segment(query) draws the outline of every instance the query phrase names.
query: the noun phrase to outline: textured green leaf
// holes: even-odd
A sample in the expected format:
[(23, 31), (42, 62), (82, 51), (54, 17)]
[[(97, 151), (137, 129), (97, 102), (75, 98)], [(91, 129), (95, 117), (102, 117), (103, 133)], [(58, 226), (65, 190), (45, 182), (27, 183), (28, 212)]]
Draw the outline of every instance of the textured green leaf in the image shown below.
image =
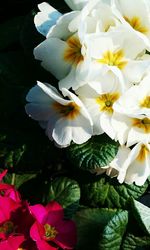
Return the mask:
[(78, 241), (77, 248), (78, 250), (82, 250), (84, 249), (89, 250), (93, 249), (94, 250), (100, 250), (99, 245), (100, 239), (100, 235), (102, 232), (105, 226), (110, 220), (113, 217), (117, 210), (107, 209), (108, 208), (104, 209), (103, 208), (101, 209), (84, 209), (78, 212), (74, 218), (75, 221), (77, 226), (77, 236)]
[(140, 187), (133, 184), (131, 185), (123, 184), (119, 184), (116, 178), (110, 178), (105, 175), (94, 178), (96, 179), (96, 180), (85, 184), (81, 182), (80, 187), (81, 185), (81, 196), (83, 201), (85, 205), (93, 206), (93, 207), (97, 206), (102, 207), (123, 208), (127, 208), (128, 206), (128, 200), (132, 197), (135, 199), (139, 198), (146, 190), (148, 186), (148, 184), (146, 181), (145, 185), (141, 186)]
[(105, 227), (103, 231), (99, 246), (99, 249), (102, 250), (120, 250), (122, 242), (122, 239), (125, 232), (128, 221), (128, 212), (126, 211), (121, 211), (114, 215), (114, 216), (108, 223)]
[(150, 208), (137, 201), (133, 199), (132, 200), (132, 205), (133, 215), (134, 215), (136, 219), (139, 223), (141, 227), (145, 232), (145, 233), (150, 235)]
[(72, 164), (76, 167), (86, 170), (90, 170), (95, 169), (106, 166), (107, 165), (113, 160), (117, 153), (118, 149), (118, 143), (117, 143), (112, 140), (107, 136), (105, 134), (98, 136), (93, 136), (90, 140), (85, 143), (80, 145), (74, 144), (71, 145), (68, 149), (68, 156)]
[(19, 42), (20, 36), (20, 32), (24, 19), (23, 15), (18, 17), (16, 17), (9, 20), (8, 21), (1, 24), (0, 25), (0, 50), (2, 50), (13, 44), (17, 42)]
[(72, 217), (73, 213), (74, 214), (77, 209), (79, 205), (80, 195), (80, 190), (79, 186), (76, 181), (70, 179), (66, 177), (60, 177), (51, 182), (51, 183), (47, 197), (47, 202), (51, 200), (55, 200), (59, 202), (65, 209), (65, 213), (66, 217)]
[(123, 250), (130, 250), (137, 249), (137, 247), (145, 247), (141, 249), (145, 250), (147, 249), (148, 250), (150, 246), (150, 237), (148, 236), (143, 236), (139, 237), (128, 233), (126, 236), (124, 241), (122, 247)]

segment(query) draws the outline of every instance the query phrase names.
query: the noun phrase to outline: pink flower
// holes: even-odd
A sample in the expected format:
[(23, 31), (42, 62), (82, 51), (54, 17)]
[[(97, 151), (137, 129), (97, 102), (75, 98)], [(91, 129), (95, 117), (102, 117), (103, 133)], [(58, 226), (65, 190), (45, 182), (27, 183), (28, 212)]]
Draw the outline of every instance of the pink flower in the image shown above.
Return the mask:
[[(22, 244), (23, 244), (31, 240), (30, 237), (29, 233), (31, 225), (33, 224), (34, 220), (30, 213), (26, 202), (21, 202), (19, 203), (15, 201), (9, 197), (4, 197), (0, 196), (0, 249), (5, 250), (16, 250), (22, 246)], [(26, 249), (30, 249), (32, 248), (28, 248)]]
[(74, 222), (70, 220), (64, 220), (64, 213), (63, 209), (57, 202), (53, 201), (54, 202), (51, 202), (45, 207), (40, 204), (34, 205), (35, 206), (30, 206), (30, 210), (33, 216), (35, 217), (36, 221), (32, 226), (30, 231), (30, 235), (33, 240), (36, 241), (37, 246), (39, 250), (55, 250), (59, 248), (60, 247), (63, 249), (73, 249), (76, 243), (76, 228)]

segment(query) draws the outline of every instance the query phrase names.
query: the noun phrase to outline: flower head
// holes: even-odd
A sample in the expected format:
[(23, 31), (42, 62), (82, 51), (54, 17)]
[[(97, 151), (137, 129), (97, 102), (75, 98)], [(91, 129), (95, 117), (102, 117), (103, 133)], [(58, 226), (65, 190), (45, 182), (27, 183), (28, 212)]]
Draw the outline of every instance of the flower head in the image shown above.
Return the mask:
[(42, 206), (43, 205), (38, 204), (34, 206), (30, 206), (30, 210), (33, 216), (35, 217), (36, 221), (31, 228), (30, 233), (32, 239), (36, 242), (38, 249), (43, 250), (43, 249), (48, 250), (53, 250), (57, 249), (57, 245), (63, 249), (73, 249), (76, 243), (76, 230), (74, 222), (70, 220), (64, 220), (63, 208), (56, 202), (50, 202), (46, 207)]
[(78, 144), (80, 144), (86, 141), (91, 137), (92, 133), (92, 121), (86, 109), (78, 97), (69, 91), (63, 88), (63, 94), (69, 98), (69, 100), (65, 99), (59, 94), (55, 88), (48, 84), (45, 84), (38, 82), (38, 85), (32, 88), (27, 95), (27, 99), (30, 103), (26, 105), (26, 111), (33, 119), (38, 120), (40, 124), (46, 128), (46, 133), (50, 139), (54, 139), (57, 144), (62, 147), (66, 147), (73, 141)]
[(149, 177), (150, 173), (150, 168), (149, 164), (150, 160), (150, 147), (149, 143), (145, 142), (141, 142), (136, 145), (135, 146), (130, 152), (124, 163), (120, 168), (118, 176), (118, 179), (120, 183), (125, 182), (128, 184), (130, 184), (135, 183), (135, 184), (140, 186), (144, 185), (145, 182), (148, 177)]

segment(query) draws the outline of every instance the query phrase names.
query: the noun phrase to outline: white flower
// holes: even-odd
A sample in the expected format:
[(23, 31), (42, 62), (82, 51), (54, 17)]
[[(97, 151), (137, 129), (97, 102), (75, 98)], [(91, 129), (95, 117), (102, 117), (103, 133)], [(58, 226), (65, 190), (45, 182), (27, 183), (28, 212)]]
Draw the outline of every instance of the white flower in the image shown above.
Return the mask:
[(112, 124), (116, 132), (116, 140), (118, 140), (121, 145), (122, 145), (127, 142), (127, 146), (130, 146), (135, 144), (144, 140), (146, 140), (150, 143), (150, 90), (149, 83), (150, 75), (149, 73), (138, 86), (134, 86), (132, 87), (123, 94), (114, 105), (113, 108), (114, 108), (114, 112), (112, 118)]
[(95, 86), (95, 90), (88, 85), (85, 85), (77, 90), (76, 92), (86, 107), (92, 118), (93, 122), (93, 132), (96, 136), (105, 132), (110, 137), (113, 139), (115, 138), (115, 131), (113, 127), (112, 128), (111, 120), (113, 113), (113, 107), (114, 103), (118, 100), (122, 92), (121, 92), (119, 87), (117, 83), (116, 82), (116, 78), (111, 76), (112, 75), (107, 75), (107, 77), (101, 77), (101, 80), (98, 86), (98, 81), (97, 84), (97, 92), (96, 89), (96, 83)]
[(59, 84), (60, 89), (64, 88), (64, 87), (68, 89), (75, 86), (76, 82), (76, 68), (80, 66), (84, 60), (85, 52), (85, 47), (81, 40), (84, 38), (79, 36), (78, 32), (74, 33), (70, 32), (68, 28), (69, 23), (79, 12), (71, 12), (66, 14), (59, 18), (56, 25), (52, 27), (47, 35), (47, 39), (37, 46), (34, 50), (34, 55), (36, 59), (41, 60), (41, 64), (45, 69), (49, 71), (59, 80), (63, 79), (63, 82), (65, 79), (65, 84), (60, 81)]
[(115, 26), (118, 22), (115, 16), (112, 12), (110, 1), (102, 0), (91, 0), (93, 1), (89, 1), (88, 3), (70, 23), (69, 26), (70, 31), (75, 32), (76, 32), (79, 30), (80, 33), (80, 27), (82, 27), (82, 31), (84, 30), (85, 33), (94, 33), (105, 32), (109, 31), (109, 29)]
[(130, 87), (132, 83), (137, 83), (140, 81), (150, 64), (150, 60), (141, 60), (137, 58), (140, 54), (145, 52), (145, 45), (142, 40), (135, 36), (133, 32), (124, 28), (119, 28), (109, 32), (98, 34), (92, 34), (86, 36), (86, 43), (87, 53), (88, 59), (84, 60), (80, 68), (78, 68), (77, 77), (78, 75), (78, 81), (83, 80), (86, 82), (94, 80), (97, 76), (101, 74), (105, 74), (111, 70), (120, 80), (122, 84), (122, 88), (126, 89)]
[(150, 144), (149, 144), (145, 142), (140, 142), (132, 149), (128, 155), (128, 156), (125, 161), (120, 168), (118, 176), (118, 181), (121, 183), (126, 182), (124, 183), (130, 184), (134, 183), (137, 185), (141, 186), (145, 183), (146, 179), (150, 176)]
[(132, 117), (115, 112), (114, 111), (111, 122), (114, 129), (116, 133), (116, 135), (115, 139), (118, 140), (121, 145), (125, 144), (127, 141), (127, 147), (129, 147), (135, 144), (144, 140), (148, 140), (146, 141), (150, 142), (150, 119), (149, 117), (145, 117), (143, 118), (136, 116), (135, 118), (134, 113)]
[(44, 2), (40, 4), (39, 3), (38, 7), (40, 11), (40, 12), (37, 13), (34, 18), (34, 22), (37, 29), (42, 35), (46, 36), (52, 26), (56, 24), (56, 22), (62, 14), (50, 5), (48, 3)]
[(137, 36), (143, 40), (148, 47), (149, 50), (150, 48), (150, 8), (149, 1), (143, 0), (136, 0), (132, 1), (128, 0), (112, 0), (112, 9), (117, 18), (125, 25), (131, 29)]
[(120, 98), (114, 105), (114, 107), (115, 111), (120, 113), (125, 114), (132, 116), (139, 116), (144, 118), (145, 116), (150, 117), (150, 73), (145, 77), (143, 79), (138, 86), (136, 85), (132, 87), (123, 94)]
[[(69, 39), (75, 40), (75, 42), (73, 42), (74, 48), (74, 56), (78, 55), (80, 51), (80, 48), (76, 51), (80, 43), (78, 37), (76, 39), (71, 36), (75, 35), (69, 32), (68, 28), (68, 24), (76, 14), (77, 13), (71, 12), (71, 13), (63, 15), (58, 21), (56, 25), (52, 27), (47, 35), (47, 39), (45, 40), (34, 49), (34, 54), (35, 58), (41, 61), (41, 65), (47, 70), (51, 72), (57, 79), (61, 79), (65, 77), (70, 71), (73, 63), (66, 59), (66, 54), (68, 53), (69, 55), (70, 47), (70, 43), (71, 43)], [(72, 54), (70, 51), (70, 58)]]
[(65, 89), (62, 89), (64, 96), (68, 96), (69, 100), (64, 99), (58, 92), (55, 88), (48, 84), (44, 84), (39, 81), (36, 86), (31, 89), (27, 95), (26, 99), (29, 103), (25, 107), (27, 114), (35, 120), (39, 121), (41, 126), (46, 129), (46, 133), (50, 140), (54, 140), (60, 147), (65, 147), (69, 145), (72, 141), (78, 144), (81, 144), (85, 142), (91, 137), (92, 133), (92, 122), (90, 117), (87, 111), (82, 103), (79, 98), (69, 91)]

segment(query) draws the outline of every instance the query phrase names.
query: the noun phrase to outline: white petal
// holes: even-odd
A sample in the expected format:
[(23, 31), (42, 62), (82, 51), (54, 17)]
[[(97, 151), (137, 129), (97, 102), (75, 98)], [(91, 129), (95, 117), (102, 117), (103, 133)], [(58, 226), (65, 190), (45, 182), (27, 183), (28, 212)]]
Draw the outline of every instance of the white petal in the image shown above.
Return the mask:
[(149, 67), (150, 65), (150, 61), (148, 60), (144, 61), (130, 61), (124, 69), (123, 72), (127, 79), (131, 82), (135, 83), (139, 83), (143, 77), (144, 75), (144, 74)]
[(111, 123), (111, 118), (112, 116), (106, 113), (103, 113), (100, 118), (100, 123), (101, 127), (106, 134), (112, 139), (116, 138), (115, 137), (116, 132), (115, 131)]
[(64, 147), (68, 146), (71, 142), (72, 138), (72, 129), (67, 119), (63, 118), (59, 119), (56, 123), (54, 128), (52, 134), (53, 139), (55, 140), (57, 144), (63, 147)]
[(65, 0), (65, 1), (69, 7), (73, 10), (81, 10), (89, 0)]
[(141, 129), (135, 128), (137, 127), (132, 127), (129, 132), (127, 142), (127, 146), (129, 147), (135, 144), (136, 143), (146, 140), (149, 142), (150, 142), (150, 133), (143, 133), (145, 132)]
[(53, 26), (50, 30), (47, 35), (47, 38), (54, 37), (58, 38), (65, 41), (71, 36), (74, 34), (69, 30), (69, 25), (72, 20), (72, 19), (76, 18), (77, 15), (78, 17), (79, 12), (77, 11), (72, 11), (74, 12), (70, 12), (63, 15), (59, 18), (56, 24), (56, 25)]
[(116, 132), (116, 138), (114, 139), (118, 140), (121, 145), (125, 144), (125, 143), (127, 140), (128, 133), (130, 129), (131, 125), (131, 119), (124, 115), (114, 112), (114, 113), (112, 117), (112, 125), (114, 129)]
[(58, 84), (59, 84), (59, 89), (62, 90), (62, 88), (71, 89), (69, 88), (76, 89), (77, 85), (78, 87), (78, 82), (76, 80), (76, 69), (77, 68), (73, 67), (72, 68), (67, 76), (60, 80)]
[(34, 54), (35, 58), (41, 61), (42, 61), (41, 64), (44, 68), (52, 73), (57, 79), (61, 79), (65, 77), (69, 72), (70, 68), (70, 64), (67, 63), (64, 59), (64, 52), (67, 47), (67, 46), (66, 42), (56, 38), (51, 38), (47, 39), (39, 45), (34, 49)]
[(47, 104), (45, 103), (49, 104), (50, 102), (49, 95), (48, 97), (46, 93), (44, 93), (44, 92), (40, 87), (36, 85), (37, 86), (32, 87), (29, 91), (26, 97), (26, 101), (28, 102), (39, 103)]
[(66, 89), (62, 89), (62, 92), (64, 96), (67, 96), (71, 99), (69, 100), (73, 100), (80, 108), (80, 112), (84, 118), (85, 117), (90, 123), (92, 127), (93, 124), (92, 120), (89, 114), (82, 101), (74, 94), (68, 90)]
[(70, 101), (63, 99), (61, 95), (58, 93), (57, 89), (49, 84), (40, 82), (37, 83), (38, 85), (49, 97), (63, 105), (66, 105), (70, 103)]
[(55, 25), (56, 22), (62, 14), (50, 5), (48, 3), (44, 2), (40, 4), (39, 3), (38, 7), (41, 12), (39, 12), (35, 15), (34, 20), (35, 25), (37, 29), (42, 35), (46, 36), (48, 32), (53, 25)]
[(80, 144), (81, 144), (85, 142), (91, 138), (93, 132), (92, 127), (90, 123), (86, 118), (81, 115), (79, 115), (72, 123), (72, 139), (75, 143)]
[(26, 104), (25, 109), (27, 114), (33, 119), (39, 121), (48, 121), (51, 117), (52, 115), (53, 117), (53, 112), (50, 107), (51, 106), (41, 104), (37, 104), (31, 103), (33, 104), (29, 103), (31, 104)]

